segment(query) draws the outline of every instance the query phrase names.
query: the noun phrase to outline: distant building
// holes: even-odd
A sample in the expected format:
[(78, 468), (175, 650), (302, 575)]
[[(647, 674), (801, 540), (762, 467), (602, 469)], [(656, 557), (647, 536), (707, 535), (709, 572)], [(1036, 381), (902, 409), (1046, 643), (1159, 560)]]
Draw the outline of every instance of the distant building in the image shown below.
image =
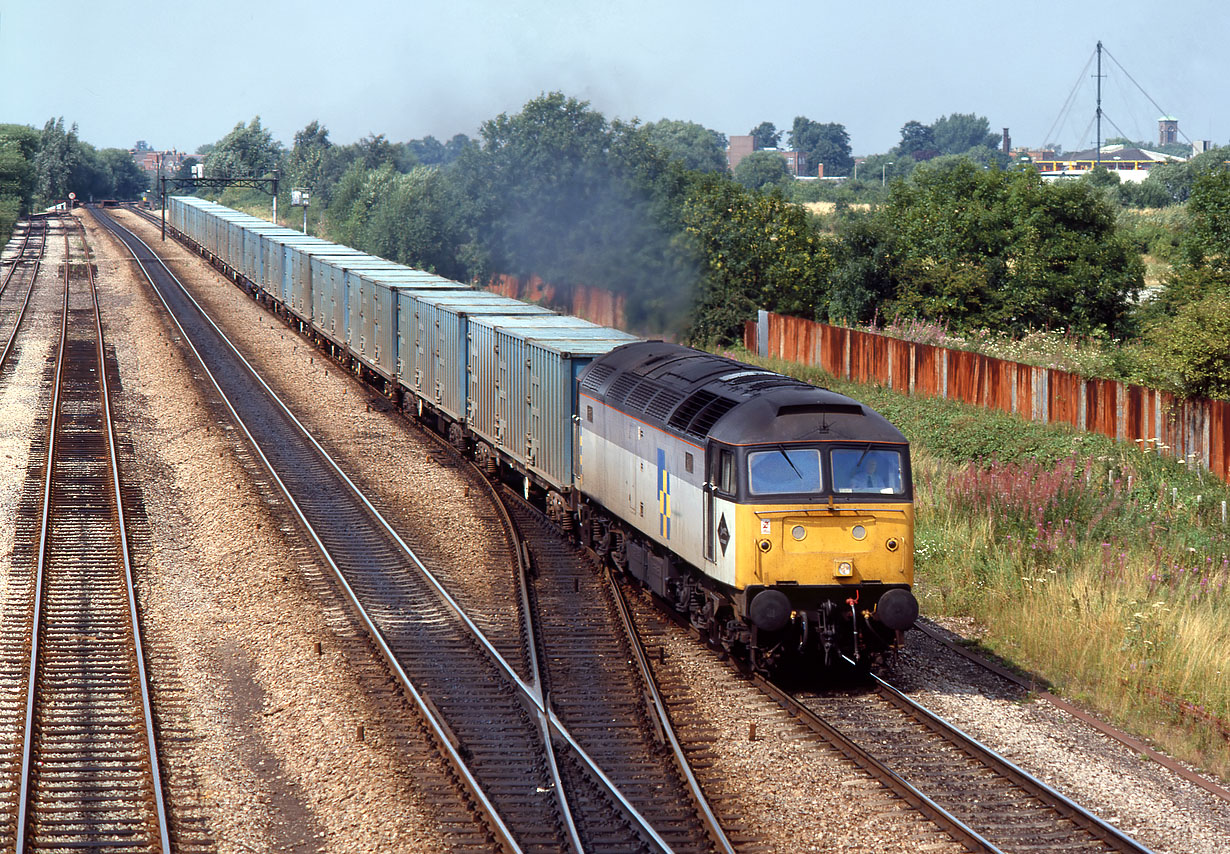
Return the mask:
[(756, 150), (753, 135), (739, 136), (730, 136), (727, 151), (728, 164), (731, 171), (747, 156)]
[[(749, 135), (743, 136), (736, 135), (729, 137), (727, 152), (728, 165), (732, 172), (743, 159), (757, 150), (753, 136)], [(779, 155), (785, 160), (787, 169), (792, 176), (797, 177), (805, 173), (807, 169), (806, 157), (803, 152), (773, 148), (759, 149)]]
[(1179, 133), (1178, 128), (1178, 120), (1170, 116), (1161, 116), (1158, 120), (1158, 141), (1159, 147), (1178, 142)]
[[(1147, 177), (1149, 170), (1160, 164), (1176, 162), (1182, 162), (1182, 158), (1144, 149), (1132, 148), (1116, 144), (1101, 147), (1100, 165), (1118, 175), (1122, 181), (1142, 182)], [(1044, 179), (1051, 180), (1067, 177), (1078, 177), (1087, 173), (1099, 165), (1098, 149), (1091, 149), (1086, 151), (1056, 155), (1052, 152), (1050, 158), (1033, 158), (1034, 165)]]
[(187, 158), (194, 156), (177, 150), (159, 151), (152, 149), (142, 141), (138, 141), (137, 146), (129, 151), (138, 166), (150, 176), (151, 180), (155, 180), (159, 174), (160, 162), (163, 175), (171, 176), (177, 172), (179, 168)]

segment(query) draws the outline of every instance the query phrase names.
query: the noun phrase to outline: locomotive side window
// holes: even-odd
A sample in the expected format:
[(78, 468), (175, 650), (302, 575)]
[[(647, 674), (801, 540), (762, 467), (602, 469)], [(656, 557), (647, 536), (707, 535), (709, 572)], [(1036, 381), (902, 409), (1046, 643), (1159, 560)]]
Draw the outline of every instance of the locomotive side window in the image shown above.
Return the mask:
[(587, 405), (586, 409), (587, 413), (587, 421), (592, 423), (593, 419), (593, 407)]
[(811, 448), (806, 449), (781, 447), (769, 450), (751, 452), (748, 456), (749, 492), (755, 495), (809, 493), (819, 492), (822, 486), (820, 449)]
[(834, 490), (838, 492), (869, 493), (898, 495), (904, 493), (903, 463), (901, 454), (897, 450), (864, 448), (860, 449), (833, 449), (832, 459)]
[(694, 469), (694, 461), (693, 454), (689, 453), (685, 453), (685, 471), (689, 473), (693, 473)]
[(733, 452), (728, 450), (720, 450), (718, 455), (714, 461), (713, 481), (714, 487), (717, 491), (731, 495), (735, 494), (736, 489), (735, 466), (735, 458)]

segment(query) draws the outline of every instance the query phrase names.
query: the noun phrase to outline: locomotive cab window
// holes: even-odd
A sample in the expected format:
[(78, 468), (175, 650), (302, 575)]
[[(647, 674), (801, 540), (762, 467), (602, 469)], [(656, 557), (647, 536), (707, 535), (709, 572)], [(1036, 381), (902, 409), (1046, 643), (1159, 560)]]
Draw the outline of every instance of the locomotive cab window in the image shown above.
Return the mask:
[(902, 454), (894, 449), (864, 447), (856, 449), (833, 449), (832, 454), (833, 484), (835, 492), (899, 495), (904, 494), (905, 488)]
[(815, 448), (787, 448), (783, 446), (767, 450), (752, 451), (748, 455), (748, 491), (753, 495), (815, 493), (822, 489), (821, 462), (821, 451)]

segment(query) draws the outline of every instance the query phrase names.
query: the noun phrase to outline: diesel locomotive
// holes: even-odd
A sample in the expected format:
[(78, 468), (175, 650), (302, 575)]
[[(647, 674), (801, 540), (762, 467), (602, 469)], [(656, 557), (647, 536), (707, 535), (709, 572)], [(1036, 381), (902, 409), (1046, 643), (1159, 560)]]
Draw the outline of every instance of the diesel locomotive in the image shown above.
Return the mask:
[(791, 657), (818, 657), (831, 666), (843, 656), (860, 664), (894, 646), (919, 613), (911, 588), (913, 575), (913, 508), (909, 447), (903, 435), (884, 418), (853, 399), (726, 358), (660, 341), (625, 344), (594, 360), (580, 375), (578, 426), (580, 461), (577, 477), (581, 541), (689, 616), (694, 626), (730, 650), (748, 655), (758, 669), (771, 669)]
[(340, 362), (476, 457), (491, 476), (517, 480), (564, 531), (667, 601), (714, 641), (766, 671), (792, 659), (836, 665), (846, 658), (863, 665), (896, 645), (919, 613), (913, 594), (913, 506), (909, 446), (902, 434), (879, 415), (854, 399), (720, 356), (600, 327), (302, 234), (195, 197), (171, 198), (169, 231)]

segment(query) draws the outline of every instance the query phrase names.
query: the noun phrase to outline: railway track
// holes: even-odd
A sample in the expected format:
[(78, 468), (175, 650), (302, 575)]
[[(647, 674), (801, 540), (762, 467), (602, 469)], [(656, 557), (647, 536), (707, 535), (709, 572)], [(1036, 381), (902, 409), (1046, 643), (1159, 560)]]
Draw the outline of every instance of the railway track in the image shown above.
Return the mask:
[[(540, 659), (541, 678), (550, 708), (653, 826), (663, 828), (664, 841), (675, 851), (735, 851), (693, 773), (651, 672), (646, 652), (615, 580), (597, 567), (585, 553), (562, 538), (560, 532), (540, 512), (505, 487), (491, 492), (505, 512), (525, 562)], [(577, 779), (569, 788), (582, 791), (586, 781)], [(610, 850), (621, 850), (616, 836)]]
[[(34, 445), (41, 460), (31, 466), (30, 513), (19, 522), (14, 555), (28, 557), (32, 566), (14, 565), (27, 603), (24, 626), (15, 636), (12, 625), (5, 637), (6, 652), (20, 635), (25, 651), (25, 676), (15, 679), (5, 667), (5, 687), (24, 680), (18, 756), (5, 756), (4, 846), (9, 850), (171, 851), (132, 578), (100, 320), (90, 259), (83, 235), (74, 253), (68, 229), (64, 230), (63, 304), (56, 358), (50, 372), (50, 406), (45, 437)], [(5, 665), (16, 662), (6, 653)]]
[(1003, 852), (1069, 851), (1146, 853), (1148, 849), (910, 699), (883, 680), (872, 675), (873, 690), (793, 693), (756, 676), (758, 685), (814, 731), (950, 833), (970, 851)]
[[(439, 746), (472, 800), (486, 816), (493, 843), (507, 850), (530, 851), (629, 851), (712, 850), (709, 832), (684, 801), (684, 818), (661, 809), (648, 787), (629, 798), (551, 706), (552, 687), (538, 665), (548, 658), (532, 645), (539, 632), (530, 622), (483, 620), (469, 615), (264, 383), (145, 245), (99, 211), (95, 215), (129, 246), (242, 428), (333, 571), (337, 581), (405, 691), (428, 722)], [(621, 765), (615, 773), (633, 781), (646, 763)], [(523, 617), (532, 611), (523, 584), (519, 607)], [(652, 820), (640, 812), (638, 801), (659, 810)], [(504, 613), (510, 605), (506, 599), (488, 603), (490, 608)], [(490, 636), (478, 627), (480, 619), (489, 631), (505, 633)]]
[(49, 224), (48, 217), (31, 217), (26, 223), (20, 247), (15, 255), (4, 262), (6, 268), (0, 281), (0, 333), (4, 340), (3, 349), (0, 353), (0, 372), (8, 363), (40, 269), (46, 246)]

